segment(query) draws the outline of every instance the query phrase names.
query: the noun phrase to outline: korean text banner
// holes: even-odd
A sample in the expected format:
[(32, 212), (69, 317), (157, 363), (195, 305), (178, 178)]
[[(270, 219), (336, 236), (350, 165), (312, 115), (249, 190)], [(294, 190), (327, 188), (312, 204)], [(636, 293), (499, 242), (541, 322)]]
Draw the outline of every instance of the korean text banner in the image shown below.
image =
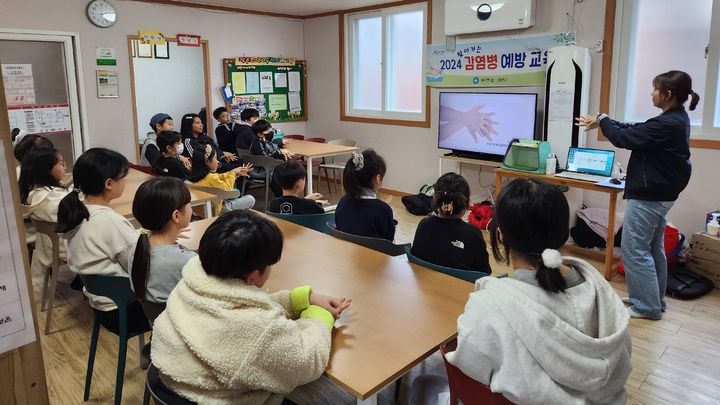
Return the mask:
[(487, 87), (510, 86), (540, 86), (544, 84), (547, 61), (547, 50), (552, 47), (575, 44), (575, 33), (559, 33), (535, 36), (519, 37), (478, 42), (458, 43), (454, 51), (448, 51), (445, 45), (428, 45), (425, 77), (426, 85), (434, 87)]

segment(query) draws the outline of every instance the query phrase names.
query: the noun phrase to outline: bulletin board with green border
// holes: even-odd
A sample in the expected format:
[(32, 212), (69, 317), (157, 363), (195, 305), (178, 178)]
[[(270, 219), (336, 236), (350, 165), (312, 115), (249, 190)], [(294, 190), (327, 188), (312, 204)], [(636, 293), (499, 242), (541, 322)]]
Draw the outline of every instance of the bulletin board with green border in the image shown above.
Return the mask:
[(288, 58), (264, 57), (223, 58), (224, 83), (232, 87), (232, 99), (226, 103), (226, 107), (234, 121), (240, 121), (240, 112), (246, 108), (255, 108), (259, 110), (261, 118), (273, 122), (307, 121), (308, 117), (307, 108), (307, 70), (306, 61)]

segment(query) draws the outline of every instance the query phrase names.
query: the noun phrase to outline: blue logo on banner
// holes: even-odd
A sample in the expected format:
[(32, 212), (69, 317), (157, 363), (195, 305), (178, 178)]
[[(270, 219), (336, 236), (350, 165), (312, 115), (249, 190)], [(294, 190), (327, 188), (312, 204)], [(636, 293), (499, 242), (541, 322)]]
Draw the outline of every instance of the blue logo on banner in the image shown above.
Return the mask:
[(474, 77), (472, 80), (473, 84), (477, 84), (479, 83), (479, 79), (478, 77)]

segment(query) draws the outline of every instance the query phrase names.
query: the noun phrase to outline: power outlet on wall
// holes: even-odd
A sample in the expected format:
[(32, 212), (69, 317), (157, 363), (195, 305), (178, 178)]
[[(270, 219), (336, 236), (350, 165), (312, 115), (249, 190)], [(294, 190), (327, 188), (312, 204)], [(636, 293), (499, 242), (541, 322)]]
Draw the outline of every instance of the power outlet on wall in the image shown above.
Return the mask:
[(602, 53), (603, 51), (604, 41), (602, 40), (597, 40), (595, 43), (595, 52), (598, 53)]

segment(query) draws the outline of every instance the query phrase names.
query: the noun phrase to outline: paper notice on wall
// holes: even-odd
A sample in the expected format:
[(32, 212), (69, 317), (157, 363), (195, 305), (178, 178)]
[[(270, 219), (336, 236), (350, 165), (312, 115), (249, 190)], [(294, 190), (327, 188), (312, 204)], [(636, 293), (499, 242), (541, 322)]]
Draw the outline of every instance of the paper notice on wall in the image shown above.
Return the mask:
[(294, 72), (290, 71), (292, 72), (288, 72), (289, 80), (289, 84), (288, 91), (293, 92), (298, 92), (301, 90), (300, 81), (300, 72)]
[(281, 87), (283, 88), (288, 86), (287, 73), (276, 73), (274, 74), (275, 82), (275, 87)]
[(568, 121), (573, 122), (574, 100), (574, 92), (570, 89), (551, 89), (546, 113), (549, 121)]
[(34, 82), (31, 64), (1, 64), (2, 73), (2, 77), (4, 85), (6, 97), (7, 106), (28, 105), (37, 103), (34, 88)]
[(246, 86), (246, 77), (245, 72), (232, 72), (231, 77), (231, 81), (232, 89), (234, 94), (243, 94), (247, 93)]
[[(259, 76), (259, 72), (246, 72), (246, 93), (256, 93), (260, 92)], [(236, 95), (240, 93), (235, 90)]]
[(301, 110), (301, 100), (299, 92), (290, 92), (289, 94), (288, 92), (289, 110), (291, 112), (300, 112)]
[(18, 128), (25, 131), (29, 134), (38, 133), (36, 134), (55, 132), (61, 132), (70, 131), (72, 128), (71, 124), (70, 111), (68, 104), (57, 104), (53, 105), (41, 105), (22, 107), (8, 107), (8, 113), (10, 128)]
[(273, 76), (272, 72), (260, 72), (260, 92), (263, 93), (272, 93), (273, 91)]
[(97, 90), (97, 94), (98, 98), (115, 98), (119, 97), (118, 75), (117, 71), (105, 70), (96, 70)]
[[(27, 248), (21, 245), (16, 219), (15, 209), (10, 189), (10, 174), (7, 170), (7, 166), (3, 164), (0, 168), (0, 198), (2, 202), (0, 209), (0, 353), (4, 353), (32, 342), (36, 339), (22, 253), (22, 249)], [(0, 144), (0, 155), (6, 156), (1, 142)], [(13, 171), (12, 176), (16, 176)]]
[(287, 98), (285, 94), (270, 94), (269, 97), (269, 111), (283, 111), (288, 110), (288, 105)]

